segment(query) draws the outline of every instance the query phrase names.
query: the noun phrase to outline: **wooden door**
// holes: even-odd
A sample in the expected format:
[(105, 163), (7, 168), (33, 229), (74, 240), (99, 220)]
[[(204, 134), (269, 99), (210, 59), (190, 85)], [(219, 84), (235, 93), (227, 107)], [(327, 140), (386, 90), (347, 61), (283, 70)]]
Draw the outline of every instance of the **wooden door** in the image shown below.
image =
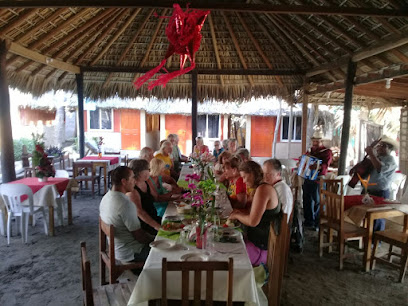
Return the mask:
[(274, 133), (276, 124), (276, 117), (255, 116), (251, 116), (251, 156), (258, 157), (268, 157), (272, 156), (272, 146), (274, 137)]
[(140, 110), (122, 109), (121, 112), (121, 142), (123, 150), (141, 150), (140, 143)]
[[(186, 144), (187, 140), (191, 140), (192, 136), (191, 120), (191, 116), (177, 115), (166, 115), (165, 122), (166, 138), (170, 134), (177, 134), (179, 137), (179, 147), (183, 154), (186, 154), (187, 150)], [(191, 151), (191, 147), (190, 149), (189, 151)]]

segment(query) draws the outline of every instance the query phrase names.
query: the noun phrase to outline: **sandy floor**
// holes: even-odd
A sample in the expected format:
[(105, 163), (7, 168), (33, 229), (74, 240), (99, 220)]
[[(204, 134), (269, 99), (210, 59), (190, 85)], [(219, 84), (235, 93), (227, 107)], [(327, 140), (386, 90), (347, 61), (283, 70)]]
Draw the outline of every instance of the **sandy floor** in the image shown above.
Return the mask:
[[(93, 199), (89, 196), (82, 195), (73, 201), (74, 225), (61, 227), (56, 227), (56, 237), (48, 237), (44, 235), (41, 218), (35, 228), (29, 227), (29, 244), (23, 245), (19, 236), (12, 237), (11, 243), (8, 247), (6, 237), (0, 237), (0, 253), (1, 257), (0, 272), (0, 305), (82, 305), (80, 273), (80, 241), (86, 241), (89, 257), (91, 261), (94, 286), (99, 284), (98, 266), (98, 208), (101, 197)], [(289, 264), (288, 273), (284, 280), (282, 304), (287, 305), (408, 305), (408, 279), (402, 284), (396, 283), (398, 272), (383, 266), (377, 266), (376, 270), (370, 273), (361, 272), (361, 255), (347, 260), (344, 271), (338, 271), (338, 262), (336, 254), (326, 254), (321, 260), (317, 254), (317, 232), (307, 232), (307, 243), (303, 254), (292, 254), (293, 261)]]

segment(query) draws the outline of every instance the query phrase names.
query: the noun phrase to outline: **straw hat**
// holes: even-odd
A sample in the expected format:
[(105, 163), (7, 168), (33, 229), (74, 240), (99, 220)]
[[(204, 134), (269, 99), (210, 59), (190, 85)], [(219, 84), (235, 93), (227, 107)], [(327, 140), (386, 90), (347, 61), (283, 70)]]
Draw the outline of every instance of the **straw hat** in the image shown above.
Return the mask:
[(393, 146), (393, 150), (399, 149), (399, 143), (395, 140), (385, 135), (382, 136), (380, 141), (391, 145)]
[(311, 138), (311, 140), (321, 140), (323, 137), (323, 132), (320, 130), (315, 130)]

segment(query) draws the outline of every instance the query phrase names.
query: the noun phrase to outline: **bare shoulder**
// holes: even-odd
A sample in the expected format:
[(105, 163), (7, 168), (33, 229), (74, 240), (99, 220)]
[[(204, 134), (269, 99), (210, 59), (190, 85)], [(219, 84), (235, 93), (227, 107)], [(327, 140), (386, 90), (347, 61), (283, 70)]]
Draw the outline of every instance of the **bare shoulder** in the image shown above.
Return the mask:
[(256, 192), (257, 193), (264, 196), (265, 195), (276, 195), (276, 191), (274, 187), (272, 185), (268, 184), (262, 184), (257, 187)]

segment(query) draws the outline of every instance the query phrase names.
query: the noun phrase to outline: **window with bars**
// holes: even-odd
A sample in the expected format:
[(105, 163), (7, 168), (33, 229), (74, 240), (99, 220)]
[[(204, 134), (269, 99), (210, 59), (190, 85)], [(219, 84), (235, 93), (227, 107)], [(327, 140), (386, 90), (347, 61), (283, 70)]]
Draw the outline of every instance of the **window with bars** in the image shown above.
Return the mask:
[(89, 126), (91, 130), (112, 130), (113, 128), (112, 120), (113, 116), (112, 113), (112, 109), (106, 109), (98, 108), (98, 107), (94, 110), (90, 110), (89, 113)]
[(197, 135), (202, 137), (205, 138), (219, 138), (219, 115), (198, 115), (197, 128)]
[[(292, 117), (293, 123), (292, 129), (291, 133), (292, 137), (291, 141), (301, 141), (301, 137), (302, 133), (301, 128), (302, 130), (302, 118), (299, 116), (294, 116)], [(289, 118), (288, 116), (284, 116), (282, 117), (281, 128), (281, 141), (288, 141), (289, 139), (289, 124), (290, 126)]]

